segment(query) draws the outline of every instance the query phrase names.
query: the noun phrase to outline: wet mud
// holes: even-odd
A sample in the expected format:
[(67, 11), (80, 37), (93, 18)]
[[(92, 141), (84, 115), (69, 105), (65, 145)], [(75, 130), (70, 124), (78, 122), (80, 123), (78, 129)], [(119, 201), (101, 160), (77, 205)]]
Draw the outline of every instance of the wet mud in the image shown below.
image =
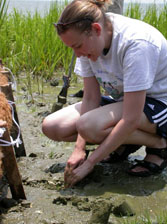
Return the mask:
[[(71, 224), (112, 223), (116, 224), (136, 220), (141, 223), (148, 214), (151, 218), (152, 222), (156, 222), (156, 217), (162, 213), (167, 211), (167, 170), (165, 169), (161, 174), (145, 178), (132, 177), (127, 174), (126, 171), (135, 158), (142, 159), (145, 153), (143, 147), (138, 151), (130, 156), (129, 160), (120, 163), (110, 164), (106, 164), (100, 163), (96, 165), (92, 173), (74, 187), (66, 189), (64, 187), (63, 175), (66, 162), (72, 152), (74, 147), (74, 143), (70, 143), (54, 142), (48, 139), (42, 134), (41, 125), (44, 116), (51, 111), (53, 103), (57, 100), (55, 91), (55, 87), (46, 84), (44, 90), (44, 95), (40, 96), (34, 92), (34, 105), (29, 100), (29, 95), (21, 82), (14, 95), (27, 156), (18, 158), (17, 160), (27, 200), (23, 201), (16, 201), (11, 198), (9, 187), (7, 197), (0, 202), (1, 206), (1, 223), (6, 224)], [(91, 152), (95, 146), (87, 146), (87, 150)], [(73, 100), (79, 100), (68, 97), (68, 102), (73, 104)], [(75, 88), (71, 88), (69, 94), (77, 92)], [(58, 92), (61, 87), (56, 87)]]

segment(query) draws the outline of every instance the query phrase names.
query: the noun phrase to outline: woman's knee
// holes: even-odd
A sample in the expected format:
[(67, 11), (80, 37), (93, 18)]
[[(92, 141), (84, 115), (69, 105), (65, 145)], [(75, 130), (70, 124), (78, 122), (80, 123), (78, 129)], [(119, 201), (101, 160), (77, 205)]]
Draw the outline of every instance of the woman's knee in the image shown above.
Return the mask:
[(48, 117), (47, 117), (43, 120), (42, 125), (42, 131), (48, 138), (50, 135), (50, 131), (51, 127), (50, 129), (50, 123), (48, 119)]
[(57, 121), (53, 121), (49, 116), (47, 117), (43, 120), (42, 127), (42, 132), (49, 138), (53, 140), (59, 141), (61, 139), (60, 137), (60, 133), (61, 135), (60, 129), (56, 122)]
[(77, 132), (87, 141), (91, 142), (95, 142), (95, 135), (96, 137), (97, 133), (94, 132), (97, 132), (97, 127), (95, 126), (96, 125), (91, 122), (93, 121), (89, 121), (91, 120), (86, 117), (88, 116), (81, 116), (81, 118), (77, 121), (76, 126)]

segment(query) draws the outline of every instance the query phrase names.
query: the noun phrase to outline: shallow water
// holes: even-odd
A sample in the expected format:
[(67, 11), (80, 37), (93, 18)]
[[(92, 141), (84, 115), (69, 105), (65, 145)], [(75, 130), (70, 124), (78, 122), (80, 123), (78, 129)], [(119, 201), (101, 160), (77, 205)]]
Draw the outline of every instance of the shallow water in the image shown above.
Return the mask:
[[(49, 11), (51, 4), (55, 1), (43, 0), (33, 0), (35, 1), (29, 0), (10, 0), (9, 2), (8, 13), (12, 13), (14, 8), (21, 12), (25, 14), (29, 11), (30, 12), (33, 14), (37, 11), (42, 15), (44, 15)], [(156, 6), (162, 7), (164, 3), (164, 1), (162, 0), (155, 0), (157, 1), (151, 0), (142, 0), (138, 1), (126, 0), (124, 2), (124, 10), (125, 12), (127, 8), (129, 3), (134, 2), (132, 3), (137, 2), (141, 4), (141, 8), (144, 9), (145, 9), (149, 6), (148, 5), (155, 3), (158, 5)], [(56, 1), (62, 3), (65, 2), (62, 0), (60, 1)]]

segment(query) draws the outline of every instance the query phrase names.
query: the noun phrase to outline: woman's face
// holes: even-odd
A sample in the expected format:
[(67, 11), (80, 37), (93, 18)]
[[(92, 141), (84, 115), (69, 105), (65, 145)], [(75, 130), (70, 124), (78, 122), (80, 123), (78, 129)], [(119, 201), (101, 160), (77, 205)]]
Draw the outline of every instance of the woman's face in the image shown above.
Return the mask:
[(65, 33), (60, 35), (61, 40), (65, 43), (64, 44), (73, 49), (77, 57), (84, 56), (88, 58), (93, 61), (96, 61), (97, 59), (101, 54), (105, 46), (105, 42), (101, 32), (102, 30), (100, 24), (96, 23), (92, 24), (92, 29), (90, 33), (89, 34), (85, 32), (81, 33), (80, 34), (77, 30), (71, 29), (67, 30)]

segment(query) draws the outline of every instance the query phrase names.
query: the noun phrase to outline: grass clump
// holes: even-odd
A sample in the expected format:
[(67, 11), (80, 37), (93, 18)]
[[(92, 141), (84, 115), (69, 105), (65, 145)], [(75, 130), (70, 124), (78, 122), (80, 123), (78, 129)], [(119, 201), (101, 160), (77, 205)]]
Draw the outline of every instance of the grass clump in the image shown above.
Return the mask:
[(149, 213), (150, 212), (146, 212), (144, 216), (143, 214), (141, 217), (134, 217), (136, 218), (132, 220), (129, 218), (122, 221), (122, 224), (167, 224), (167, 215), (166, 211), (164, 211), (159, 214), (158, 215)]

